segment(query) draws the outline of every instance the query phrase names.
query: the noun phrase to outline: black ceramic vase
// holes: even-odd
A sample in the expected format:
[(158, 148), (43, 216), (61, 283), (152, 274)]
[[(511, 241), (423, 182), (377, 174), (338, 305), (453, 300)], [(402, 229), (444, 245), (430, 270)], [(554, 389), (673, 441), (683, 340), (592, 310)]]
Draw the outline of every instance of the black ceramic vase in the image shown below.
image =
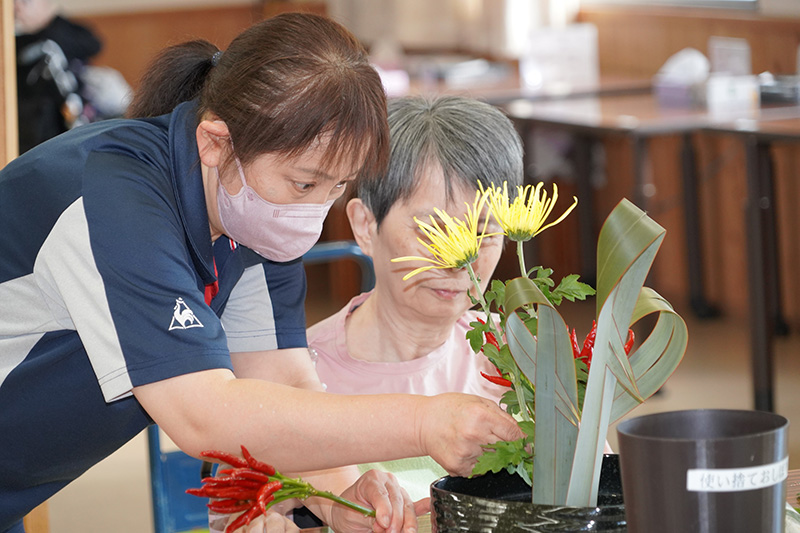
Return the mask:
[(603, 460), (598, 495), (598, 508), (539, 505), (531, 504), (531, 488), (518, 475), (510, 475), (504, 471), (497, 474), (491, 473), (473, 478), (443, 477), (431, 485), (431, 528), (434, 533), (479, 532), (494, 532), (561, 533), (594, 531), (621, 533), (626, 531), (625, 511), (622, 499), (621, 480), (617, 455), (606, 455)]

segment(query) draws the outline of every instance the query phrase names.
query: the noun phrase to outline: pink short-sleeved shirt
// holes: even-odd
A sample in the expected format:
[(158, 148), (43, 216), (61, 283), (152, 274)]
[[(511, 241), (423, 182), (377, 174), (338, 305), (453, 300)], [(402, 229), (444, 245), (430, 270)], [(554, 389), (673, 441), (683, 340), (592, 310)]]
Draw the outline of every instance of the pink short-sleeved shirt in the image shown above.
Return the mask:
[(407, 393), (429, 396), (449, 392), (459, 392), (479, 395), (497, 402), (507, 389), (486, 380), (480, 374), (496, 375), (496, 370), (483, 354), (475, 354), (466, 339), (469, 323), (483, 314), (469, 310), (456, 323), (450, 336), (443, 344), (427, 355), (413, 360), (400, 362), (375, 362), (352, 359), (347, 350), (345, 323), (349, 314), (369, 297), (370, 293), (364, 293), (352, 299), (342, 310), (311, 327), (308, 331), (308, 345), (316, 359), (316, 369), (321, 380), (331, 393), (350, 394)]

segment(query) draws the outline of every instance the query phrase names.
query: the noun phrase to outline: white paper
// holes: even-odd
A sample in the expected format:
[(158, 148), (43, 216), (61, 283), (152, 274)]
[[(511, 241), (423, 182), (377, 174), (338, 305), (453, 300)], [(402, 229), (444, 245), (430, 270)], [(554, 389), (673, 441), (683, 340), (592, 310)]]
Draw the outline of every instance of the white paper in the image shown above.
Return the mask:
[(761, 489), (772, 486), (785, 480), (788, 476), (788, 457), (780, 461), (765, 465), (743, 468), (717, 469), (688, 469), (687, 474), (687, 490), (691, 492), (736, 492)]

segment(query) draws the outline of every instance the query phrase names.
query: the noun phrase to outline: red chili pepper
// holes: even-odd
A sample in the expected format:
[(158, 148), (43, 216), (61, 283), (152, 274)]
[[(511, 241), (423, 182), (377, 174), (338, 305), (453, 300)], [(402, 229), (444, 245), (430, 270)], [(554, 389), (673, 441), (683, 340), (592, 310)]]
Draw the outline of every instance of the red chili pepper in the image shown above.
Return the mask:
[(232, 522), (228, 524), (225, 530), (225, 533), (231, 533), (237, 529), (245, 525), (245, 523), (247, 512), (243, 513)]
[(243, 468), (249, 466), (246, 460), (225, 452), (214, 450), (200, 452), (200, 456), (219, 460), (232, 466), (239, 468)]
[(254, 504), (249, 510), (241, 515), (235, 520), (228, 525), (225, 530), (225, 533), (231, 533), (237, 529), (248, 524), (255, 518), (261, 514), (259, 507)]
[(577, 337), (576, 329), (573, 329), (570, 335), (570, 339), (574, 358), (579, 358), (580, 354), (580, 349)]
[(629, 329), (628, 336), (628, 338), (624, 346), (624, 351), (626, 355), (629, 355), (632, 348), (634, 344), (635, 338), (635, 336), (633, 330)]
[(262, 514), (266, 514), (266, 508), (267, 504), (268, 504), (274, 500), (274, 494), (269, 494), (263, 499), (261, 499), (257, 500), (257, 505), (261, 511)]
[(257, 482), (261, 484), (271, 481), (270, 475), (266, 473), (249, 469), (237, 469), (232, 472), (231, 476), (241, 479), (249, 480)]
[(263, 483), (269, 481), (269, 477), (265, 480), (256, 480), (242, 474), (230, 476), (210, 477), (204, 478), (202, 481), (205, 485), (213, 487), (235, 487), (260, 488)]
[(262, 514), (260, 509), (257, 505), (253, 505), (250, 510), (246, 513), (245, 514), (246, 516), (245, 521), (245, 525), (249, 524), (252, 520)]
[(501, 386), (510, 387), (512, 386), (512, 382), (507, 379), (500, 376), (494, 376), (488, 375), (483, 372), (479, 373), (486, 379), (491, 382)]
[[(486, 331), (485, 336), (487, 342), (492, 345), (500, 351), (500, 347), (496, 337), (492, 332)], [(487, 323), (479, 317), (475, 317), (477, 321), (484, 325)]]
[(266, 504), (274, 499), (274, 493), (281, 489), (283, 485), (280, 481), (274, 481), (264, 485), (259, 491), (256, 501), (263, 515), (266, 513)]
[[(252, 503), (248, 501), (230, 500), (211, 501), (207, 505), (208, 508), (213, 511), (222, 514), (232, 514), (248, 510), (252, 505)], [(232, 501), (235, 503), (229, 504), (222, 504), (222, 502)]]
[(252, 456), (246, 448), (242, 445), (241, 447), (242, 453), (248, 465), (253, 469), (271, 476), (276, 474), (276, 470), (273, 466), (258, 460)]
[(486, 331), (488, 332), (485, 332), (486, 341), (500, 351), (500, 347), (498, 342), (494, 334), (490, 332)]
[(580, 353), (579, 358), (587, 358), (587, 367), (592, 358), (594, 345), (596, 338), (596, 332), (597, 328), (596, 321), (593, 321), (592, 327), (589, 333), (584, 341), (583, 347)]
[(244, 500), (255, 500), (258, 493), (258, 488), (238, 487), (208, 487), (204, 490), (207, 497), (231, 499)]

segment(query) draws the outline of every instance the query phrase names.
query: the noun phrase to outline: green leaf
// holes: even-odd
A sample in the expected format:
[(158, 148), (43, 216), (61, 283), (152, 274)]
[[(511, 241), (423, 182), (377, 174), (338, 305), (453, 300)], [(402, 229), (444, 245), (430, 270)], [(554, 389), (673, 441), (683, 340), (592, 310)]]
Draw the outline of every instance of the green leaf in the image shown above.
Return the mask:
[(484, 343), (484, 335), (482, 330), (478, 328), (479, 323), (475, 322), (469, 324), (472, 326), (470, 330), (467, 331), (466, 336), (467, 339), (473, 352), (477, 354), (479, 353)]
[(553, 290), (553, 295), (573, 302), (576, 300), (585, 300), (586, 296), (591, 296), (595, 294), (595, 290), (590, 285), (580, 282), (578, 274), (572, 274), (563, 278), (557, 287)]
[(533, 468), (533, 502), (544, 504), (556, 504), (566, 498), (567, 489), (577, 431), (578, 401), (574, 361), (566, 325), (551, 303), (532, 280), (518, 278), (507, 283), (505, 309), (510, 311), (536, 304), (538, 308), (538, 341), (516, 313), (510, 314), (507, 322), (506, 335), (511, 352), (518, 366), (533, 383), (535, 392), (536, 431), (534, 441), (536, 450)]
[(480, 456), (472, 471), (472, 475), (481, 475), (491, 471), (495, 473), (499, 472), (511, 466), (515, 467), (523, 463), (529, 452), (525, 450), (527, 438), (523, 438), (513, 441), (499, 441), (486, 447), (486, 452)]
[(532, 479), (532, 466), (530, 461), (525, 460), (514, 468), (509, 468), (509, 473), (519, 475), (530, 487), (533, 484)]
[[(649, 347), (643, 351), (644, 342), (637, 351), (643, 354), (628, 359), (623, 349), (629, 326), (634, 320), (655, 309), (655, 300), (643, 285), (666, 231), (630, 202), (623, 200), (609, 216), (601, 231), (598, 246), (598, 305), (597, 334), (594, 353), (588, 379), (580, 427), (566, 505), (595, 506), (602, 454), (614, 403), (619, 400), (620, 410), (624, 410), (622, 397), (627, 395), (637, 401), (642, 401), (637, 375), (631, 363), (639, 360), (645, 365), (647, 360), (653, 360), (651, 347), (664, 345), (663, 337), (668, 333), (664, 328), (654, 330), (645, 342)], [(683, 356), (685, 345), (677, 341), (666, 355), (662, 368), (674, 368)], [(675, 327), (671, 333), (681, 337), (680, 326), (673, 320)], [(640, 297), (644, 292), (646, 298), (643, 304)]]
[(494, 279), (490, 285), (490, 289), (486, 291), (485, 296), (488, 304), (491, 305), (491, 303), (496, 302), (502, 303), (504, 301), (505, 285), (502, 281)]
[(633, 318), (634, 323), (645, 316), (659, 312), (656, 324), (648, 337), (629, 357), (630, 364), (636, 380), (639, 398), (633, 397), (619, 384), (616, 390), (611, 415), (611, 423), (615, 422), (627, 414), (642, 402), (654, 394), (670, 377), (681, 361), (688, 343), (688, 332), (684, 321), (672, 308), (670, 304), (653, 290), (646, 287), (641, 292)]

